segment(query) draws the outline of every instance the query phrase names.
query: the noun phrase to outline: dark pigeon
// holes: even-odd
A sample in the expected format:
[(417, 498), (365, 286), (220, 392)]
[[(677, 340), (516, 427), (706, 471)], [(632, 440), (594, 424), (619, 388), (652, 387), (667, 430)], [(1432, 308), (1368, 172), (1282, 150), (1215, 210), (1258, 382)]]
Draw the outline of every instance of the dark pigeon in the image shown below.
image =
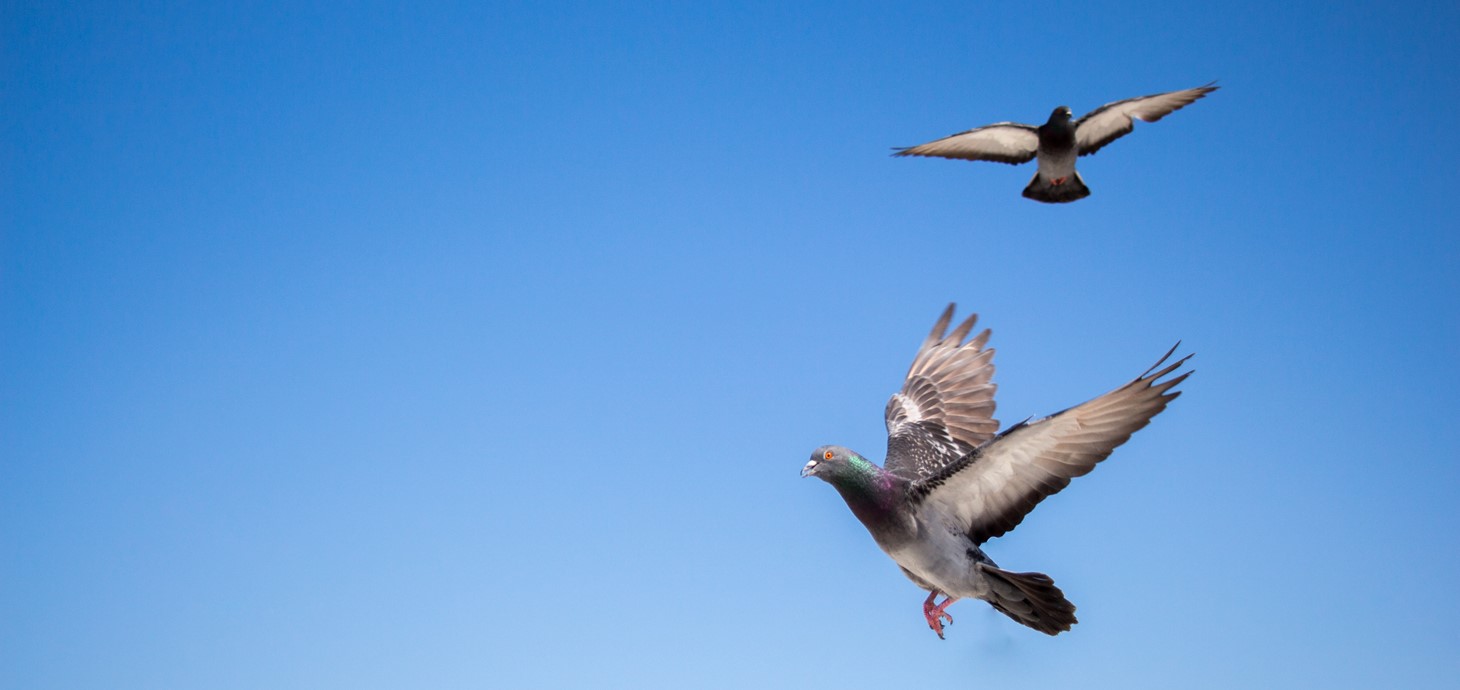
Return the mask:
[(996, 434), (992, 350), (985, 347), (991, 332), (986, 329), (965, 342), (977, 319), (974, 314), (945, 336), (955, 310), (950, 303), (921, 347), (899, 392), (889, 400), (885, 413), (889, 444), (884, 468), (845, 447), (818, 447), (800, 474), (817, 477), (833, 485), (882, 549), (916, 585), (930, 592), (922, 607), (926, 622), (942, 639), (944, 620), (953, 623), (947, 607), (960, 598), (977, 598), (1024, 625), (1053, 636), (1076, 624), (1075, 608), (1047, 575), (1002, 570), (980, 549), (985, 542), (1013, 530), (1041, 500), (1065, 488), (1073, 477), (1085, 475), (1181, 394), (1171, 390), (1191, 374), (1189, 370), (1162, 381), (1185, 363), (1189, 355), (1161, 368), (1176, 348), (1136, 379), (1086, 403), (1040, 419), (1026, 420)]
[(1038, 127), (1022, 123), (1002, 122), (970, 130), (921, 145), (897, 150), (894, 156), (922, 156), (1021, 164), (1037, 157), (1038, 170), (1022, 193), (1024, 197), (1048, 203), (1066, 203), (1086, 197), (1091, 193), (1075, 168), (1077, 157), (1092, 154), (1118, 138), (1133, 131), (1135, 119), (1152, 123), (1219, 88), (1208, 85), (1196, 88), (1134, 98), (1106, 104), (1074, 121), (1070, 107), (1062, 106), (1055, 109), (1046, 123)]

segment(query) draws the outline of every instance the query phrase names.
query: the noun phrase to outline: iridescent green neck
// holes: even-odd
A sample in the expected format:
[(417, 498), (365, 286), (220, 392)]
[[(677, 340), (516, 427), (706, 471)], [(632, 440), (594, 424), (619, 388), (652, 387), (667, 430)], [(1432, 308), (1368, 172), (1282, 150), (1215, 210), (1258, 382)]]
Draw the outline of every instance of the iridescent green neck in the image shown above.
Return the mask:
[(875, 478), (882, 472), (875, 464), (856, 454), (850, 454), (848, 457), (848, 465), (854, 475), (870, 478)]
[(892, 489), (896, 478), (864, 458), (854, 454), (849, 456), (845, 469), (837, 474), (832, 483), (848, 504), (860, 517), (864, 517), (863, 512), (889, 509), (895, 501), (896, 492)]

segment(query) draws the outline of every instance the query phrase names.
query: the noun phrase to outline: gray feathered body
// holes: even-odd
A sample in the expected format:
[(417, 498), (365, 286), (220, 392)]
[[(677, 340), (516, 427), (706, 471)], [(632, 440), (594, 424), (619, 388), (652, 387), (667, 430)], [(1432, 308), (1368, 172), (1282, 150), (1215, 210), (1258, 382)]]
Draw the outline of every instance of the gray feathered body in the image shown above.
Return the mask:
[(982, 563), (993, 565), (992, 561), (949, 516), (939, 514), (936, 510), (924, 509), (908, 514), (906, 522), (895, 532), (880, 536), (869, 524), (869, 530), (879, 545), (899, 566), (904, 574), (922, 589), (941, 592), (959, 598), (987, 599), (989, 587), (977, 566)]
[(1074, 606), (1048, 576), (1038, 573), (1014, 573), (1000, 569), (959, 524), (956, 516), (944, 514), (935, 507), (924, 504), (912, 513), (906, 525), (880, 535), (872, 525), (866, 525), (879, 545), (898, 565), (904, 575), (921, 589), (942, 593), (955, 599), (977, 599), (985, 601), (1017, 622), (1049, 635), (1069, 630), (1077, 621)]
[(1067, 203), (1089, 196), (1090, 191), (1076, 170), (1079, 151), (1076, 141), (1076, 128), (1064, 109), (1057, 109), (1048, 122), (1038, 128), (1039, 140), (1036, 156), (1037, 170), (1022, 193), (1024, 197), (1047, 203)]

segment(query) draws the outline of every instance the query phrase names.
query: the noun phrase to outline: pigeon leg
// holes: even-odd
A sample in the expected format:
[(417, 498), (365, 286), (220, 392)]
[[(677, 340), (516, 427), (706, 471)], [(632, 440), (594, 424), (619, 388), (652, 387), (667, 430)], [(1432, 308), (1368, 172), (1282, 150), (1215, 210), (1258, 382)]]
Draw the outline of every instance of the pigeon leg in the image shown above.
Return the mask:
[(942, 618), (946, 618), (949, 625), (953, 624), (953, 617), (944, 610), (957, 599), (949, 596), (940, 604), (935, 605), (935, 599), (943, 593), (933, 590), (923, 604), (923, 612), (929, 627), (937, 633), (940, 639), (944, 639)]
[(1068, 180), (1067, 176), (1060, 176), (1062, 177), (1055, 178), (1051, 180), (1051, 186), (1059, 186), (1064, 184)]

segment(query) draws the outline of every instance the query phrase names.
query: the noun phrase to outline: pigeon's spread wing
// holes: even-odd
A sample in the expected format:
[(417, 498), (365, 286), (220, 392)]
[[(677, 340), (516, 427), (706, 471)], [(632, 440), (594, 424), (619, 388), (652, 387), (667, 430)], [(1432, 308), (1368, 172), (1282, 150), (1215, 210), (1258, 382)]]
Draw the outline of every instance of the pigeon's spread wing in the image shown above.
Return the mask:
[(1208, 85), (1195, 88), (1122, 100), (1102, 106), (1084, 115), (1076, 121), (1076, 144), (1080, 155), (1092, 154), (1113, 141), (1133, 131), (1135, 118), (1145, 122), (1154, 122), (1219, 88)]
[(1034, 159), (1038, 148), (1038, 130), (1032, 126), (1010, 122), (1003, 122), (974, 129), (920, 145), (897, 150), (894, 156), (924, 156), (957, 159), (991, 161), (1012, 164), (1021, 164)]
[(978, 316), (972, 315), (945, 336), (954, 312), (954, 305), (950, 304), (935, 325), (914, 359), (901, 390), (890, 398), (885, 411), (886, 425), (889, 433), (886, 470), (908, 479), (929, 478), (994, 436), (999, 424), (992, 418), (995, 408), (992, 358), (995, 350), (984, 348), (991, 333), (986, 329), (964, 343)]
[(1165, 381), (1159, 381), (1185, 363), (1190, 355), (1156, 371), (1176, 351), (1174, 347), (1157, 364), (1134, 381), (1086, 403), (1045, 418), (1016, 425), (985, 446), (945, 468), (941, 474), (911, 486), (914, 500), (935, 504), (943, 514), (956, 516), (977, 544), (1012, 530), (1039, 502), (1065, 488), (1073, 477), (1085, 475), (1181, 394), (1169, 391), (1191, 374), (1190, 370)]

